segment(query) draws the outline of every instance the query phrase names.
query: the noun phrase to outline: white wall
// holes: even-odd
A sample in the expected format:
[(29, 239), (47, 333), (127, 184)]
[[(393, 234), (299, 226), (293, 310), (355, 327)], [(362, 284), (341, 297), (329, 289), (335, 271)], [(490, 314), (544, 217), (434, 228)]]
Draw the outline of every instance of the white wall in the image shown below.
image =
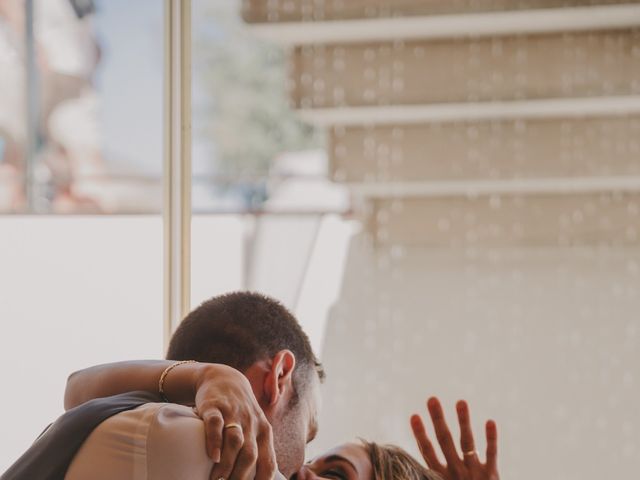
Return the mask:
[[(640, 422), (640, 249), (503, 249), (469, 251), (396, 246), (374, 249), (362, 233), (351, 240), (339, 298), (329, 317), (322, 354), (328, 373), (319, 439), (310, 447), (310, 454), (356, 436), (412, 446), (407, 416), (422, 409), (427, 395), (439, 394), (450, 412), (456, 398), (469, 398), (477, 431), (489, 416), (499, 421), (503, 478), (548, 479), (634, 478)], [(132, 358), (156, 358), (162, 355), (161, 226), (160, 217), (2, 217), (0, 221), (0, 361), (3, 366), (0, 402), (0, 471), (4, 470), (62, 409), (62, 394), (67, 373), (89, 364)], [(241, 222), (230, 218), (195, 217), (194, 224), (194, 301), (241, 286)], [(313, 305), (313, 288), (328, 289), (327, 279), (304, 285), (304, 304)], [(301, 320), (312, 318), (308, 307), (300, 305)]]
[(543, 248), (482, 250), (470, 251), (397, 246), (375, 249), (362, 233), (351, 242), (341, 296), (330, 317), (322, 356), (328, 373), (319, 439), (311, 449), (312, 453), (355, 436), (398, 443), (415, 451), (407, 421), (411, 412), (425, 412), (424, 401), (428, 395), (440, 395), (450, 415), (457, 398), (470, 400), (476, 436), (481, 435), (484, 419), (495, 418), (499, 425), (501, 477), (528, 480), (543, 478), (563, 479), (632, 478), (637, 474), (640, 420), (640, 249)]
[(0, 390), (0, 472), (5, 470), (30, 444), (47, 424), (63, 412), (63, 395), (66, 378), (72, 371), (95, 364), (132, 358), (158, 358), (162, 356), (162, 225), (160, 216), (103, 217), (28, 217), (0, 217), (0, 358), (2, 386)]
[[(160, 216), (26, 216), (0, 216), (0, 472), (4, 471), (31, 443), (46, 426), (63, 412), (63, 395), (66, 378), (72, 371), (95, 364), (130, 359), (162, 358), (163, 354), (162, 221)], [(242, 218), (235, 216), (210, 216), (197, 216), (193, 219), (192, 288), (194, 305), (209, 297), (242, 287)]]

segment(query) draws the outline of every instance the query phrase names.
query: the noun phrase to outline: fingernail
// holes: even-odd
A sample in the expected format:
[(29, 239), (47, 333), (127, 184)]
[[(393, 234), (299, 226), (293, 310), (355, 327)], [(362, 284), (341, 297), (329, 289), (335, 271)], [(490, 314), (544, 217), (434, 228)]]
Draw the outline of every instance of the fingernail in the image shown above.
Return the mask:
[(219, 463), (221, 459), (221, 451), (219, 448), (212, 450), (212, 454), (211, 457), (213, 462), (215, 463)]

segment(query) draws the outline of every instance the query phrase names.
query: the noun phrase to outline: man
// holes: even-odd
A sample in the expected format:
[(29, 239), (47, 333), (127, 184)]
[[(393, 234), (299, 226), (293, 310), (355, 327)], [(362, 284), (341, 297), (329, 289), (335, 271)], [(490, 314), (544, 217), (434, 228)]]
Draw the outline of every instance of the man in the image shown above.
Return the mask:
[[(179, 365), (165, 376), (164, 393), (169, 401), (195, 405), (204, 425), (196, 418), (201, 429), (206, 429), (209, 454), (213, 468), (210, 478), (219, 479), (271, 478), (275, 472), (269, 456), (274, 448), (278, 469), (288, 478), (304, 463), (304, 446), (315, 436), (317, 428), (319, 385), (324, 373), (312, 350), (308, 339), (291, 313), (275, 300), (255, 293), (239, 292), (211, 298), (186, 317), (172, 338), (167, 357), (172, 360), (195, 360), (203, 363)], [(132, 454), (139, 453), (142, 444), (144, 451), (130, 462), (127, 479), (159, 478), (166, 473), (137, 468), (149, 462), (149, 455), (161, 455), (171, 449), (185, 446), (183, 433), (195, 431), (187, 426), (195, 416), (189, 409), (159, 404), (131, 410), (149, 399), (143, 395), (138, 399), (115, 397), (124, 407), (90, 434), (69, 468), (70, 478), (87, 478), (87, 469), (92, 469), (90, 478), (114, 478), (108, 470), (109, 462), (96, 465), (93, 460), (104, 457), (105, 452)], [(135, 390), (158, 391), (158, 379), (169, 363), (152, 362), (132, 362), (96, 367), (72, 374), (68, 382), (65, 403), (67, 407), (84, 404), (71, 410), (68, 414), (93, 404), (88, 400)], [(25, 455), (0, 478), (16, 480), (29, 478), (30, 467), (41, 457), (36, 450)], [(49, 442), (40, 450), (66, 449), (65, 435), (49, 440), (46, 432), (42, 437)], [(225, 364), (243, 373), (247, 379), (240, 382), (232, 378), (231, 369), (211, 363)], [(168, 465), (174, 466), (185, 457), (178, 455)], [(165, 478), (190, 478), (189, 471), (179, 475)], [(151, 449), (157, 440), (163, 444), (162, 448)], [(204, 435), (200, 435), (202, 446), (200, 453), (204, 453)], [(193, 462), (186, 460), (183, 468), (188, 469)], [(74, 430), (70, 428), (59, 428), (53, 432)], [(150, 428), (159, 424), (167, 428)], [(141, 431), (140, 424), (148, 427)]]

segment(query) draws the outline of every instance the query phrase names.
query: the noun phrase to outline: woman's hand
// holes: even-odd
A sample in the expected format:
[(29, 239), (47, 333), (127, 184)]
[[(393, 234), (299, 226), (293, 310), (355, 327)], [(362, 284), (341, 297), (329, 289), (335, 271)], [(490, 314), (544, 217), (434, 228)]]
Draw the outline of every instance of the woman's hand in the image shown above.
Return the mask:
[(499, 475), (497, 467), (497, 428), (495, 422), (491, 420), (487, 421), (485, 427), (487, 443), (486, 462), (482, 463), (479, 458), (475, 445), (470, 422), (469, 408), (465, 401), (459, 401), (456, 405), (461, 434), (460, 442), (462, 457), (458, 452), (446, 422), (440, 402), (436, 397), (430, 397), (427, 403), (428, 410), (431, 418), (438, 442), (446, 460), (445, 464), (441, 463), (432, 443), (428, 438), (422, 418), (418, 415), (412, 415), (411, 420), (411, 426), (420, 451), (429, 468), (440, 474), (444, 480), (499, 480)]
[(204, 366), (195, 383), (195, 411), (202, 419), (205, 425), (207, 451), (216, 464), (211, 473), (211, 480), (255, 478), (261, 480), (272, 480), (276, 471), (276, 461), (271, 426), (267, 420), (254, 395), (251, 385), (246, 377), (235, 369), (222, 365), (200, 364)]

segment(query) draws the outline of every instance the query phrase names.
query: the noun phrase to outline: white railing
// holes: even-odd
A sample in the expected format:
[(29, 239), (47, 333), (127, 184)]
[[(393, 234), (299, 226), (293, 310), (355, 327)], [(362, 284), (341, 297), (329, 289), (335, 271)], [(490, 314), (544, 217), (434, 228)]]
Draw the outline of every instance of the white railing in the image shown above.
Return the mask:
[(247, 25), (251, 32), (267, 40), (286, 45), (296, 45), (338, 43), (353, 43), (367, 41), (393, 41), (399, 39), (427, 39), (545, 33), (621, 29), (640, 26), (640, 5), (631, 3), (620, 5), (523, 10), (517, 11), (444, 15), (418, 16), (349, 20), (256, 23)]

